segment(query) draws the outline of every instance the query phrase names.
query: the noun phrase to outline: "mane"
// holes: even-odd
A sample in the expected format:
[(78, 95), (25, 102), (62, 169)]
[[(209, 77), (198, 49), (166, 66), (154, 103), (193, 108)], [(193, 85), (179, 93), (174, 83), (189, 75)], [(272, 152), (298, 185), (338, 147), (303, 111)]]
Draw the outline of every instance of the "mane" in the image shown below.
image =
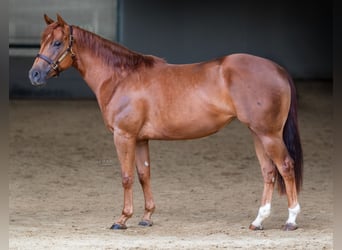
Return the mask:
[(125, 47), (121, 45), (108, 40), (96, 34), (83, 29), (77, 26), (77, 38), (75, 38), (75, 42), (79, 46), (84, 48), (88, 48), (96, 57), (101, 57), (106, 65), (113, 67), (117, 67), (132, 70), (134, 70), (143, 65), (147, 67), (151, 67), (158, 61), (164, 61), (163, 59), (156, 57), (142, 54), (132, 51)]

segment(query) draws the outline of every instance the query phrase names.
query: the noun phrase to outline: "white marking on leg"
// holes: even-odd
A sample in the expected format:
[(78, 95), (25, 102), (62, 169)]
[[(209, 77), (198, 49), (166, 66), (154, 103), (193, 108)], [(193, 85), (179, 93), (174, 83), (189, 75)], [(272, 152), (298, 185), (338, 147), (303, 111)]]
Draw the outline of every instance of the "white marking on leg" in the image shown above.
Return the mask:
[(297, 216), (300, 212), (300, 206), (297, 202), (297, 205), (293, 208), (288, 208), (289, 214), (288, 221), (287, 219), (286, 224), (291, 224), (296, 225), (296, 218)]
[(271, 205), (270, 203), (266, 203), (265, 205), (260, 207), (258, 213), (258, 214), (256, 218), (252, 223), (255, 227), (260, 227), (258, 228), (262, 229), (262, 222), (268, 217), (269, 217), (271, 210)]
[(146, 160), (144, 163), (145, 167), (148, 167), (149, 165), (149, 164)]

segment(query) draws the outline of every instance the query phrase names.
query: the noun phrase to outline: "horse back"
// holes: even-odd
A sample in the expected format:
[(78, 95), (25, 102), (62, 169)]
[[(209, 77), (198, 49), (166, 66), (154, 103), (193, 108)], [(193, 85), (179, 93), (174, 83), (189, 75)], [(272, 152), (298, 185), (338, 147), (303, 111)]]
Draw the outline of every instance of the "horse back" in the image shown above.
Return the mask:
[(282, 84), (281, 68), (269, 60), (245, 54), (235, 54), (210, 61), (195, 64), (177, 65), (163, 63), (148, 69), (142, 69), (125, 80), (120, 86), (110, 104), (116, 108), (112, 111), (114, 127), (130, 128), (131, 133), (135, 133), (138, 138), (143, 139), (188, 139), (206, 136), (216, 132), (236, 117), (243, 122), (249, 125), (258, 119), (265, 118), (270, 111), (275, 114), (274, 110), (280, 106), (287, 106), (279, 98), (286, 89)]

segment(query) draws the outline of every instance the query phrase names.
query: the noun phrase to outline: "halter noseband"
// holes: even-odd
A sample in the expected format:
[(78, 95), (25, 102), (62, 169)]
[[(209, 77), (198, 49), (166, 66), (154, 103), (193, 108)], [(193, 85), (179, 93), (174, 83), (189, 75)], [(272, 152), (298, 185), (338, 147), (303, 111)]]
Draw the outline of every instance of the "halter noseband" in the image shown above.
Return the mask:
[(59, 64), (64, 60), (69, 53), (71, 54), (72, 60), (75, 56), (75, 55), (72, 49), (73, 41), (74, 41), (73, 34), (73, 29), (71, 25), (69, 25), (70, 34), (69, 35), (69, 44), (67, 49), (54, 61), (52, 60), (48, 57), (42, 54), (40, 54), (38, 53), (36, 57), (40, 58), (47, 62), (49, 64), (50, 68), (49, 73), (51, 70), (51, 69), (55, 71), (56, 72), (56, 76), (58, 76), (60, 72), (59, 68)]

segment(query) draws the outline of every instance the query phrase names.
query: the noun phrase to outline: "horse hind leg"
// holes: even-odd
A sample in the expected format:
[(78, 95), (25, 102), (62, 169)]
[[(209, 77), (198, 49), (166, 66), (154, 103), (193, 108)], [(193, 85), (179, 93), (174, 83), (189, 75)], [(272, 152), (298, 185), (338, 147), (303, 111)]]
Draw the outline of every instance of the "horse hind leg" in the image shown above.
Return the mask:
[(297, 229), (296, 218), (300, 211), (300, 207), (298, 202), (295, 175), (294, 166), (294, 162), (290, 156), (285, 145), (281, 136), (270, 135), (266, 136), (259, 137), (265, 151), (267, 155), (272, 161), (275, 164), (278, 171), (277, 176), (278, 185), (280, 194), (286, 193), (287, 197), (288, 203), (289, 216), (284, 227), (284, 230), (288, 231)]
[(272, 196), (275, 184), (276, 170), (275, 166), (271, 160), (267, 155), (259, 138), (254, 134), (254, 141), (256, 153), (257, 157), (259, 161), (263, 177), (264, 183), (264, 187), (261, 201), (261, 205), (258, 211), (258, 214), (254, 221), (250, 224), (249, 229), (254, 230), (263, 230), (263, 221), (270, 215), (271, 209), (271, 204)]

